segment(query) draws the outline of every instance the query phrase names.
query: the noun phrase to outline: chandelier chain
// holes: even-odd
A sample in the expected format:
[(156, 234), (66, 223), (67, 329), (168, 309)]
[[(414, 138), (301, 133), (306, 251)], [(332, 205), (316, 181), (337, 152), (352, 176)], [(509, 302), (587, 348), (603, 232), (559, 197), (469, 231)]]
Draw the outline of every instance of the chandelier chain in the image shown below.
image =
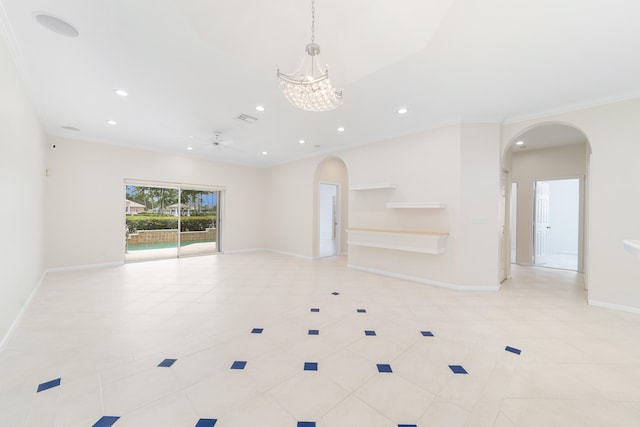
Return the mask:
[(312, 10), (311, 8), (312, 15), (311, 34), (311, 43), (315, 43), (315, 0), (312, 0)]

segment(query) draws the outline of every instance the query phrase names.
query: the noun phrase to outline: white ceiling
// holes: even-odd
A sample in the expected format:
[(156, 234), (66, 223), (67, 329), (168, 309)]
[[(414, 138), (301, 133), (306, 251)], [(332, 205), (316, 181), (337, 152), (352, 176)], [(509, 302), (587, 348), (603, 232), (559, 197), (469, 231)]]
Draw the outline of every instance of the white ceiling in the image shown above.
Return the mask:
[[(260, 166), (268, 166), (462, 121), (502, 121), (640, 95), (640, 0), (621, 0), (316, 0), (316, 42), (322, 47), (320, 61), (329, 65), (333, 85), (344, 90), (344, 105), (332, 112), (312, 113), (294, 109), (281, 95), (275, 75), (278, 65), (284, 73), (294, 71), (310, 38), (310, 0), (0, 0), (0, 24), (48, 134)], [(76, 38), (61, 36), (40, 26), (33, 14), (46, 11), (73, 24), (81, 34)], [(209, 142), (217, 130), (222, 132), (223, 147), (215, 150)], [(259, 119), (250, 125), (234, 119), (243, 112)], [(124, 99), (113, 92), (121, 87), (131, 94)], [(400, 117), (395, 111), (405, 105), (410, 112)], [(254, 110), (258, 104), (266, 106), (264, 113)], [(109, 119), (119, 122), (116, 127), (106, 124)], [(337, 126), (345, 126), (346, 132), (337, 133)], [(79, 131), (65, 130), (63, 126), (77, 127)]]

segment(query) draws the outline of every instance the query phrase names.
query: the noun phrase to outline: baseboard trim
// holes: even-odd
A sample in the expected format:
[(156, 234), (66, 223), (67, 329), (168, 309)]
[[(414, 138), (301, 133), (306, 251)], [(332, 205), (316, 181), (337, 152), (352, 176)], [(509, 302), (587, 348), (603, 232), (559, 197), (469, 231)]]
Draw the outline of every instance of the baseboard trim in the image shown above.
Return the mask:
[(500, 283), (494, 286), (484, 285), (471, 285), (467, 286), (463, 285), (459, 285), (422, 278), (414, 276), (406, 275), (383, 270), (374, 269), (350, 264), (348, 264), (347, 267), (358, 270), (381, 275), (415, 282), (459, 291), (485, 291), (494, 292), (500, 290), (501, 286)]
[(124, 262), (109, 262), (111, 263), (92, 264), (71, 266), (65, 267), (55, 267), (47, 269), (45, 273), (62, 272), (78, 271), (101, 268), (105, 268), (124, 265)]
[(266, 251), (283, 255), (290, 256), (302, 259), (309, 260), (314, 260), (314, 258), (310, 256), (304, 255), (288, 252), (272, 249), (266, 249)]
[(260, 252), (264, 252), (269, 251), (268, 249), (264, 248), (251, 248), (247, 249), (241, 249), (225, 251), (219, 252), (222, 254), (238, 254), (243, 253)]
[(28, 297), (18, 314), (5, 334), (0, 341), (0, 353), (5, 349), (6, 345), (20, 322), (25, 312), (29, 306), (43, 282), (45, 277), (46, 277), (47, 271), (45, 270), (36, 284), (31, 291)]
[(638, 314), (640, 314), (640, 308), (622, 305), (615, 304), (594, 300), (589, 299), (588, 304), (595, 307), (605, 308), (620, 311)]

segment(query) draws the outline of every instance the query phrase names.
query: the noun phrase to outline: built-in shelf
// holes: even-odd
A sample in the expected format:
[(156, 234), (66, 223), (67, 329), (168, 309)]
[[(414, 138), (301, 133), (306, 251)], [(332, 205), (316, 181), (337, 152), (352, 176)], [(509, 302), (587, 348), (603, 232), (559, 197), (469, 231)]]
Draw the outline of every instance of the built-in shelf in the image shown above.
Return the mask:
[(634, 255), (640, 257), (640, 240), (624, 240), (623, 242), (625, 250)]
[(387, 208), (398, 209), (436, 209), (445, 208), (447, 204), (440, 202), (389, 202), (385, 204)]
[(397, 187), (395, 184), (385, 183), (380, 183), (378, 184), (360, 185), (350, 186), (349, 189), (351, 191), (360, 191), (375, 190), (394, 189)]
[(432, 254), (441, 254), (446, 252), (446, 241), (449, 233), (414, 231), (392, 230), (379, 229), (355, 228), (353, 229), (348, 229), (348, 245), (370, 247), (395, 250)]

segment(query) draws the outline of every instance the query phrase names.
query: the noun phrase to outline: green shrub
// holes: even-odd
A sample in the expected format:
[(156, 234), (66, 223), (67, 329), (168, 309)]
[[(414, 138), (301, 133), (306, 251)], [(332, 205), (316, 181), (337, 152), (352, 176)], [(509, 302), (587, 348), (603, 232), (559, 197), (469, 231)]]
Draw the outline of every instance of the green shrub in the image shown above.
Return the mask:
[[(140, 230), (153, 230), (178, 229), (178, 217), (167, 215), (138, 215), (131, 215), (126, 217), (126, 225), (128, 234), (135, 233)], [(181, 226), (180, 230), (183, 232), (190, 231), (204, 231), (208, 228), (215, 227), (216, 216), (210, 215), (208, 216), (202, 216), (190, 217), (186, 216), (181, 218)]]

